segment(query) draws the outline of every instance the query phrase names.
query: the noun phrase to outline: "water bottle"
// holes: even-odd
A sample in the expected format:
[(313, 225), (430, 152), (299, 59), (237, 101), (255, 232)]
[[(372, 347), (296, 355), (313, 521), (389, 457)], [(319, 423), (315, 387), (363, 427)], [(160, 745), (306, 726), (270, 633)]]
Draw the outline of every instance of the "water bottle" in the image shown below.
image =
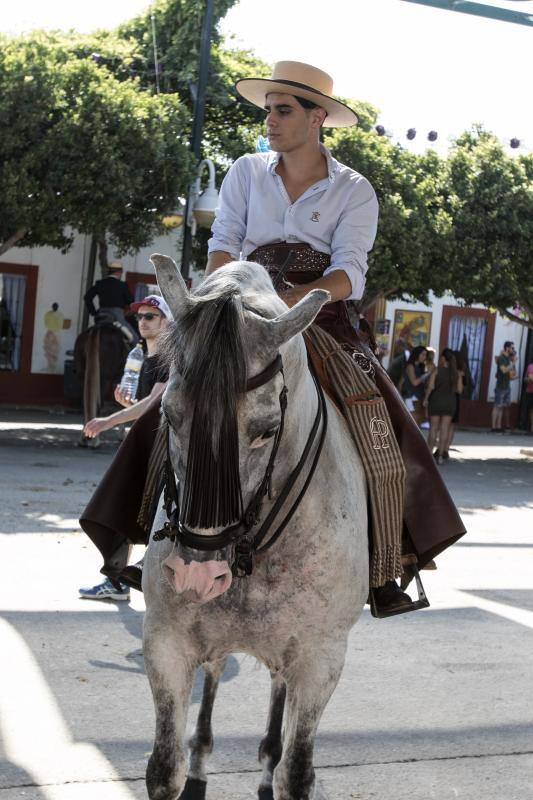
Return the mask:
[(144, 354), (141, 343), (138, 343), (129, 353), (126, 362), (120, 385), (121, 392), (130, 400), (134, 400), (136, 397), (141, 369), (144, 359)]

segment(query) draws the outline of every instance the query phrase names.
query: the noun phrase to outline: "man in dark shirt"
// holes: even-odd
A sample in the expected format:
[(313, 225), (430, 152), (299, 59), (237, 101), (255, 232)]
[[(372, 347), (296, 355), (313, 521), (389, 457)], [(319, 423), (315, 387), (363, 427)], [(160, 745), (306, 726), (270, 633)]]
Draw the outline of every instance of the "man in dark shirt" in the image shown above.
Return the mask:
[[(134, 298), (126, 282), (122, 280), (123, 270), (119, 262), (112, 262), (109, 267), (109, 276), (97, 281), (91, 289), (85, 294), (84, 299), (88, 312), (98, 321), (99, 313), (104, 311), (115, 320), (114, 324), (121, 329), (128, 340), (132, 343), (136, 342), (138, 337), (133, 327), (126, 321), (124, 310), (133, 302)], [(95, 308), (94, 301), (95, 296), (99, 301), (99, 309)]]
[[(164, 299), (159, 296), (151, 295), (131, 305), (132, 310), (137, 313), (140, 334), (146, 345), (146, 355), (141, 368), (136, 398), (132, 399), (125, 397), (118, 386), (115, 390), (115, 399), (125, 408), (105, 418), (95, 418), (86, 423), (83, 433), (89, 437), (96, 437), (102, 432), (123, 423), (131, 422), (139, 418), (152, 403), (155, 398), (162, 396), (168, 380), (168, 369), (159, 363), (158, 347), (160, 335), (166, 328), (172, 317), (170, 310)], [(101, 599), (128, 600), (130, 596), (129, 586), (122, 584), (119, 590), (107, 579), (101, 583), (87, 588), (82, 587), (79, 591), (81, 597), (88, 599)]]
[(506, 428), (509, 429), (509, 408), (511, 401), (511, 394), (510, 381), (516, 378), (516, 372), (515, 365), (517, 356), (513, 341), (506, 341), (500, 354), (495, 360), (497, 368), (496, 375), (495, 398), (492, 413), (492, 432), (503, 432), (502, 424), (504, 413), (506, 417)]

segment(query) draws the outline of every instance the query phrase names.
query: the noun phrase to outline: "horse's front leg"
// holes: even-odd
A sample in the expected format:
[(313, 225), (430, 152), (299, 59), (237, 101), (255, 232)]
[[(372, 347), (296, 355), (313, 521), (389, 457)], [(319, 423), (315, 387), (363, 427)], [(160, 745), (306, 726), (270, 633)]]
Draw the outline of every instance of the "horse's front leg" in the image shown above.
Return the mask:
[(184, 650), (176, 639), (175, 631), (170, 625), (168, 634), (163, 632), (164, 628), (157, 619), (153, 625), (147, 612), (145, 622), (143, 648), (147, 674), (150, 682), (156, 713), (156, 732), (153, 750), (148, 763), (146, 774), (147, 789), (150, 800), (178, 800), (186, 782), (187, 770), (187, 755), (184, 740), (190, 694), (196, 663), (185, 657)]
[(205, 800), (207, 785), (207, 774), (206, 767), (208, 757), (211, 753), (213, 748), (212, 713), (220, 678), (225, 666), (226, 658), (203, 664), (204, 674), (204, 681), (201, 704), (194, 733), (189, 742), (190, 753), (188, 778), (180, 800)]
[(287, 686), (287, 699), (282, 758), (274, 772), (274, 800), (317, 800), (324, 797), (316, 785), (313, 763), (314, 744), (317, 728), (324, 710), (337, 684), (344, 665), (346, 642), (335, 641), (325, 645), (321, 643), (316, 650), (309, 649), (307, 657), (299, 657), (284, 673)]
[(259, 800), (273, 800), (273, 791), (272, 786), (274, 770), (280, 760), (282, 752), (282, 726), (286, 694), (286, 683), (279, 674), (271, 673), (271, 692), (267, 728), (259, 748), (259, 760), (263, 767), (263, 772), (258, 793)]

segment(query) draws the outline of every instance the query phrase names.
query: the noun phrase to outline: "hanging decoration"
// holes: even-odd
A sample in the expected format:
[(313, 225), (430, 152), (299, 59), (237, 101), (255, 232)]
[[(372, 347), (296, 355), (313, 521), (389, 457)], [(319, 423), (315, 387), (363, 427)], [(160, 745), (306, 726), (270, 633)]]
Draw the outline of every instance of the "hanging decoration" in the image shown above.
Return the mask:
[[(515, 136), (508, 139), (502, 140), (502, 143), (514, 150), (520, 149), (529, 151), (532, 149), (527, 147), (527, 143), (522, 139)], [(385, 128), (382, 124), (378, 124), (374, 126), (375, 133), (379, 136), (385, 136), (396, 139), (401, 138), (396, 135), (395, 132)], [(414, 126), (407, 129), (404, 135), (407, 140), (412, 141), (417, 137), (417, 130)], [(440, 136), (436, 130), (430, 130), (426, 135), (427, 140), (432, 143), (436, 142)]]

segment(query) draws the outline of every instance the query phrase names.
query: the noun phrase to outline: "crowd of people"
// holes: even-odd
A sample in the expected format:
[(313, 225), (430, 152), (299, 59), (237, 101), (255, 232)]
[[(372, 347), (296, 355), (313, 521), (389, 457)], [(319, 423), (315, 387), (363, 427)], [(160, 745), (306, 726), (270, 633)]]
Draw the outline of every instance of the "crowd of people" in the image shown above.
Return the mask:
[[(406, 406), (420, 427), (428, 429), (428, 445), (438, 463), (442, 464), (447, 460), (459, 418), (460, 402), (464, 392), (467, 367), (460, 351), (444, 348), (436, 364), (434, 348), (416, 345), (410, 352), (405, 343), (401, 342), (397, 353), (389, 365), (388, 373), (401, 394)], [(491, 419), (491, 432), (500, 433), (511, 430), (509, 411), (511, 403), (511, 382), (519, 378), (517, 362), (518, 358), (514, 343), (506, 340), (499, 355), (495, 356), (495, 393)], [(528, 432), (533, 434), (533, 362), (526, 368), (524, 380), (528, 417)]]
[(428, 445), (437, 463), (441, 464), (449, 458), (449, 453), (459, 415), (460, 399), (464, 388), (465, 366), (460, 352), (445, 348), (436, 362), (436, 351), (432, 347), (416, 346), (410, 351), (402, 344), (400, 353), (393, 359), (389, 368), (389, 374), (401, 394), (407, 408), (413, 416), (419, 427), (428, 429)]

